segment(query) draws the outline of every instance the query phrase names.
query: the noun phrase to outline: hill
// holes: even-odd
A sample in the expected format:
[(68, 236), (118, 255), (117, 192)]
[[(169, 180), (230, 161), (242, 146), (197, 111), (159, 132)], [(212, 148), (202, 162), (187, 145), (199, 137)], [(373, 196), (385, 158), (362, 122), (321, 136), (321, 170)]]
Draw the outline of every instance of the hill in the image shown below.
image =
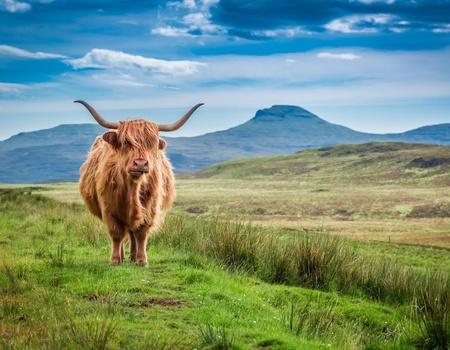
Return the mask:
[[(194, 137), (184, 137), (174, 138), (162, 136), (168, 141), (167, 151), (177, 173), (192, 173), (210, 165), (234, 159), (251, 157), (290, 154), (304, 149), (319, 148), (340, 144), (358, 144), (373, 141), (395, 141), (440, 144), (450, 144), (450, 124), (444, 124), (424, 127), (399, 134), (372, 134), (358, 132), (346, 127), (330, 123), (300, 107), (276, 105), (270, 108), (259, 110), (254, 117), (244, 124), (225, 130)], [(50, 129), (16, 135), (7, 140), (0, 142), (0, 183), (35, 183), (78, 179), (79, 170), (95, 137), (103, 132), (102, 128), (94, 124), (83, 124), (79, 125), (63, 125)]]
[(207, 167), (194, 174), (193, 177), (198, 178), (249, 179), (256, 178), (279, 179), (312, 178), (316, 182), (331, 185), (338, 183), (342, 186), (349, 184), (386, 184), (393, 183), (405, 185), (409, 183), (415, 186), (422, 178), (431, 186), (450, 185), (450, 146), (435, 145), (416, 143), (390, 142), (372, 142), (363, 144), (341, 145), (301, 151), (291, 155), (273, 156), (234, 160)]

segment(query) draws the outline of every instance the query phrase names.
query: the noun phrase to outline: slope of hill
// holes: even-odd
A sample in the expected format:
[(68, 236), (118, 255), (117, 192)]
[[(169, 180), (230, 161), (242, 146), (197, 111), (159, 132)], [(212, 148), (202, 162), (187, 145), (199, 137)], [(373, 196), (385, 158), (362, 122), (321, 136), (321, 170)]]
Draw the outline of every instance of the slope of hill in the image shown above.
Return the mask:
[(39, 183), (53, 181), (72, 181), (78, 178), (78, 170), (86, 158), (87, 153), (95, 137), (105, 131), (100, 126), (92, 124), (80, 124), (76, 125), (61, 125), (54, 128), (33, 132), (18, 134), (0, 143), (0, 183)]
[[(307, 150), (291, 155), (249, 158), (230, 161), (208, 167), (194, 174), (179, 174), (177, 184), (178, 194), (174, 209), (203, 217), (221, 217), (258, 222), (266, 227), (278, 227), (309, 232), (318, 229), (349, 237), (388, 241), (421, 243), (450, 247), (448, 230), (450, 214), (450, 146), (406, 143), (376, 142), (356, 145), (343, 145)], [(406, 223), (407, 218), (415, 219)], [(426, 221), (413, 221), (420, 218)]]
[(33, 132), (19, 133), (4, 141), (0, 142), (0, 152), (6, 152), (12, 150), (23, 148), (43, 147), (76, 143), (81, 144), (92, 143), (96, 136), (104, 132), (103, 128), (94, 124), (81, 124), (69, 125), (65, 124), (52, 128)]
[[(347, 143), (356, 144), (374, 141), (393, 141), (450, 144), (450, 123), (420, 128), (400, 134), (371, 134), (358, 132), (342, 126), (329, 123), (315, 115), (299, 107), (277, 105), (270, 108), (259, 110), (254, 117), (244, 124), (225, 130), (194, 137), (186, 137), (174, 138), (163, 136), (168, 142), (167, 151), (177, 173), (194, 172), (211, 165), (232, 159), (285, 154), (290, 154), (304, 149), (317, 148)], [(32, 183), (67, 180), (76, 180), (79, 175), (79, 168), (86, 157), (88, 151), (96, 136), (105, 131), (96, 124), (82, 124), (80, 125), (63, 125), (50, 129), (16, 135), (7, 140), (0, 142), (0, 183)]]
[(372, 142), (367, 144), (345, 145), (306, 150), (290, 155), (251, 158), (234, 160), (207, 167), (191, 176), (198, 178), (248, 179), (252, 178), (283, 179), (301, 179), (308, 176), (318, 183), (330, 185), (330, 178), (335, 184), (344, 185), (369, 184), (373, 185), (393, 183), (407, 185), (413, 185), (425, 180), (429, 186), (450, 186), (450, 146), (396, 142)]

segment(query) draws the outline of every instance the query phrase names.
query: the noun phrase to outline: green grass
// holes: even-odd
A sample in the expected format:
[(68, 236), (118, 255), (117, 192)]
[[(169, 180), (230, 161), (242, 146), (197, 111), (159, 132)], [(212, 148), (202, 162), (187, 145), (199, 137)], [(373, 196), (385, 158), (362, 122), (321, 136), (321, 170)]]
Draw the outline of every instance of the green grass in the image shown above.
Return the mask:
[(449, 289), (448, 274), (383, 261), (364, 255), (349, 240), (318, 233), (279, 232), (246, 223), (196, 219), (170, 212), (164, 228), (149, 241), (149, 268), (140, 268), (129, 262), (117, 267), (108, 266), (109, 242), (102, 224), (90, 216), (82, 205), (59, 202), (35, 193), (33, 189), (8, 190), (0, 192), (0, 319), (1, 345), (7, 349), (252, 349), (409, 349), (446, 348), (450, 334), (448, 319)]
[[(2, 341), (5, 348), (96, 348), (161, 349), (206, 347), (212, 339), (203, 339), (205, 329), (224, 329), (235, 334), (242, 348), (242, 337), (248, 337), (250, 343), (256, 341), (268, 330), (284, 339), (282, 325), (273, 319), (278, 313), (276, 309), (271, 307), (248, 314), (244, 312), (255, 304), (255, 285), (239, 276), (229, 276), (211, 262), (163, 247), (150, 246), (150, 269), (140, 269), (129, 262), (118, 268), (108, 266), (109, 242), (101, 224), (93, 220), (81, 206), (64, 205), (37, 195), (23, 194), (19, 192), (2, 193), (1, 244), (2, 267), (0, 271), (1, 323)], [(258, 319), (268, 329), (253, 331), (254, 319)], [(93, 229), (101, 231), (102, 235), (96, 239), (90, 239), (87, 232)], [(282, 342), (294, 346), (298, 341), (293, 337), (288, 337)], [(272, 318), (266, 323), (264, 318)]]

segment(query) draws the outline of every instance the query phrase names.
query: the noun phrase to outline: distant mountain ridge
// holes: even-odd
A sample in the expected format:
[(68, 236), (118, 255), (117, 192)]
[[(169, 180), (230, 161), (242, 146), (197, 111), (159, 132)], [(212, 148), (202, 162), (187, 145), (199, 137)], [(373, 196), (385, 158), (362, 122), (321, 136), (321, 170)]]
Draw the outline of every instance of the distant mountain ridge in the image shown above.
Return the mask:
[[(373, 134), (359, 132), (346, 127), (330, 123), (298, 106), (275, 105), (270, 108), (258, 110), (253, 118), (238, 126), (225, 130), (194, 137), (181, 137), (173, 138), (162, 135), (168, 142), (167, 151), (176, 172), (194, 172), (210, 165), (237, 158), (287, 154), (291, 154), (304, 149), (325, 147), (340, 144), (357, 144), (375, 141), (392, 141), (425, 143), (446, 145), (450, 144), (450, 123), (423, 127), (402, 133), (394, 134)], [(96, 136), (106, 132), (103, 128), (95, 124), (78, 124), (76, 125), (62, 125), (50, 129), (18, 134), (0, 143), (0, 183), (34, 183), (56, 181), (73, 181), (79, 178), (79, 168), (86, 158), (88, 151)]]
[(64, 144), (72, 144), (75, 140), (73, 137), (68, 137), (68, 135), (72, 134), (75, 129), (76, 131), (76, 141), (80, 143), (93, 142), (91, 137), (95, 134), (99, 135), (104, 132), (104, 129), (98, 125), (94, 124), (78, 124), (74, 125), (64, 124), (53, 128), (30, 132), (23, 132), (13, 136), (5, 141), (0, 141), (0, 152), (5, 152), (11, 150), (20, 148), (46, 146)]

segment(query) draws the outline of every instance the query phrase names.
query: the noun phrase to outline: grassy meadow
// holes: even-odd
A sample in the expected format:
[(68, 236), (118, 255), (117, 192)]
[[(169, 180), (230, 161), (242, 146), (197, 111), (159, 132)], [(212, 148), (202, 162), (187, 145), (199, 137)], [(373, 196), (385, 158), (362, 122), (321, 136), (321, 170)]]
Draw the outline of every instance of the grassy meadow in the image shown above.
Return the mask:
[(450, 208), (449, 183), (448, 147), (385, 143), (338, 147), (306, 151), (294, 155), (233, 161), (214, 166), (195, 174), (177, 176), (178, 198), (163, 227), (149, 239), (149, 268), (140, 268), (129, 262), (117, 267), (109, 267), (109, 240), (102, 224), (86, 212), (74, 183), (25, 186), (0, 186), (0, 332), (2, 349), (385, 349), (449, 349), (450, 343)]

